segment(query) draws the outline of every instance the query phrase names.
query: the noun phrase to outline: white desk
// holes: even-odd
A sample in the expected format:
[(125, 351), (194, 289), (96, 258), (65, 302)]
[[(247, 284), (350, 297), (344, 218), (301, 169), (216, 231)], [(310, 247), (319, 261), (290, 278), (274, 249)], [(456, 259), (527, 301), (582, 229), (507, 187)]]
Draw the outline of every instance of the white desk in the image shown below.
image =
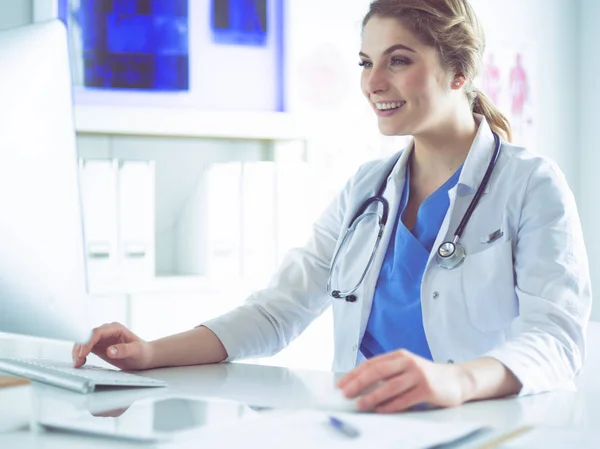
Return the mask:
[[(95, 413), (129, 406), (132, 402), (147, 397), (177, 395), (231, 399), (255, 406), (296, 408), (303, 407), (319, 407), (337, 410), (351, 409), (353, 405), (343, 398), (335, 387), (336, 374), (328, 372), (300, 370), (248, 364), (234, 363), (218, 365), (174, 368), (147, 371), (147, 375), (167, 380), (169, 388), (111, 391), (83, 395), (41, 384), (0, 390), (0, 448), (45, 449), (94, 448), (108, 448), (112, 449), (150, 447), (113, 440), (64, 434), (29, 431), (29, 424), (42, 414), (74, 410), (85, 410)], [(527, 449), (534, 447), (575, 447), (579, 449), (596, 448), (600, 445), (580, 444), (556, 445), (554, 432), (560, 434), (561, 430), (581, 432), (583, 441), (587, 432), (598, 443), (600, 439), (600, 353), (600, 323), (591, 323), (588, 332), (588, 351), (586, 367), (582, 376), (578, 380), (579, 392), (563, 391), (533, 396), (472, 403), (451, 409), (402, 414), (397, 417), (411, 416), (426, 420), (451, 422), (470, 421), (489, 425), (499, 430), (511, 429), (522, 424), (531, 424), (550, 430), (543, 445), (524, 445), (509, 443), (500, 447)], [(34, 341), (21, 340), (13, 342), (0, 340), (0, 356), (53, 358), (61, 359), (70, 355), (70, 345), (38, 344)], [(197, 441), (190, 441), (188, 447), (193, 448), (201, 447)]]
[[(65, 434), (30, 431), (25, 428), (30, 420), (44, 413), (57, 413), (74, 408), (96, 412), (126, 407), (135, 400), (152, 396), (177, 395), (227, 398), (258, 406), (273, 407), (322, 407), (340, 410), (352, 408), (351, 403), (341, 397), (334, 386), (336, 377), (333, 373), (297, 370), (265, 366), (233, 363), (217, 365), (149, 370), (148, 375), (166, 380), (169, 384), (169, 388), (116, 391), (108, 391), (86, 395), (75, 393), (41, 384), (0, 390), (0, 432), (1, 448), (45, 449), (92, 448), (139, 448), (140, 444), (133, 444), (113, 440)], [(522, 398), (473, 403), (452, 409), (408, 413), (423, 419), (438, 421), (472, 421), (485, 423), (500, 429), (507, 429), (525, 423), (563, 429), (594, 430), (600, 422), (600, 390), (590, 385), (578, 392), (558, 392)], [(189, 447), (198, 447), (198, 441), (190, 441)]]

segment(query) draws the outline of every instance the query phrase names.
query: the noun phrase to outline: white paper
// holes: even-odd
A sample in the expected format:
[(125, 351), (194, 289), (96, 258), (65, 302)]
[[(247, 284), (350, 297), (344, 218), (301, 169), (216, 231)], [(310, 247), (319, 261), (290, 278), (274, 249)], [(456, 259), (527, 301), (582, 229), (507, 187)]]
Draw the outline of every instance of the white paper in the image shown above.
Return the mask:
[[(437, 422), (406, 418), (401, 415), (386, 415), (339, 413), (328, 414), (320, 411), (302, 410), (296, 411), (266, 413), (263, 417), (236, 424), (235, 428), (221, 429), (204, 429), (198, 435), (202, 448), (217, 447), (244, 447), (244, 449), (258, 448), (263, 449), (270, 448), (303, 449), (315, 447), (340, 448), (372, 448), (383, 449), (387, 448), (420, 449), (455, 440), (484, 427), (476, 423), (460, 422)], [(329, 425), (328, 416), (334, 416), (360, 430), (360, 437), (350, 438)]]

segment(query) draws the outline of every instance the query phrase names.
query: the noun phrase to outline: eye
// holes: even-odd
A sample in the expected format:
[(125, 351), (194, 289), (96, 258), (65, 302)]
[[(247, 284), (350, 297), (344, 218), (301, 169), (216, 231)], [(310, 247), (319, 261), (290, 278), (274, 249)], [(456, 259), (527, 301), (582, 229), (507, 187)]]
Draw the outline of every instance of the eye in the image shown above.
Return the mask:
[(359, 66), (360, 66), (364, 68), (371, 68), (372, 66), (372, 62), (363, 60), (364, 61), (359, 62)]
[(399, 66), (406, 65), (410, 64), (411, 61), (409, 59), (405, 58), (401, 58), (395, 57), (394, 59), (393, 57), (391, 62), (393, 66)]

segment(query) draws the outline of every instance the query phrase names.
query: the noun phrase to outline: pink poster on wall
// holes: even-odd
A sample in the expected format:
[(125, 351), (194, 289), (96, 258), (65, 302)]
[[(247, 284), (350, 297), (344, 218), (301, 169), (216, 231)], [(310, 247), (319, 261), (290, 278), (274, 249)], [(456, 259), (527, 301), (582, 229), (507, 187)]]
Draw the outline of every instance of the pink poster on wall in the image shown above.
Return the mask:
[(475, 81), (476, 85), (499, 107), (501, 111), (510, 121), (513, 133), (513, 143), (524, 146), (533, 151), (537, 150), (537, 127), (539, 119), (536, 85), (537, 74), (535, 73), (536, 63), (535, 59), (536, 55), (534, 45), (527, 43), (488, 43), (484, 57), (484, 62), (480, 76)]

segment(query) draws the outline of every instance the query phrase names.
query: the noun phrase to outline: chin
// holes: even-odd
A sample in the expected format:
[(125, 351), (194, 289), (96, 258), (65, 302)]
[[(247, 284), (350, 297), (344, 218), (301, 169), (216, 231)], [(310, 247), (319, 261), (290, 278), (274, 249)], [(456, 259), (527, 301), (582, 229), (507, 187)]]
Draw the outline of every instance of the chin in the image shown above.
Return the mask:
[(382, 135), (387, 136), (401, 136), (410, 135), (410, 132), (400, 127), (396, 126), (388, 126), (382, 125), (380, 122), (379, 126), (379, 130)]

